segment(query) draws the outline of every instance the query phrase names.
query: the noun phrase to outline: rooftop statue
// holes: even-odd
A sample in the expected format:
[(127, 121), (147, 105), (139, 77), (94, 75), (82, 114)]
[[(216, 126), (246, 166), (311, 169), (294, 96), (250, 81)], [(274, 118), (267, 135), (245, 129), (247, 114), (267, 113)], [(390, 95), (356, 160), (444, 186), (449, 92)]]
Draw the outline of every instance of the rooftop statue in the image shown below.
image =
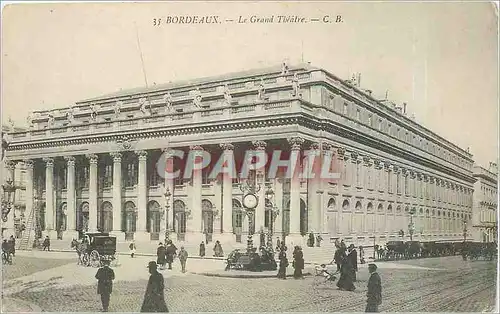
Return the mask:
[(282, 65), (282, 70), (281, 75), (285, 75), (288, 74), (289, 68), (288, 70), (288, 65), (284, 62)]
[(258, 99), (256, 100), (264, 100), (265, 96), (264, 80), (262, 78), (260, 82), (259, 81), (258, 90)]
[(227, 105), (231, 105), (232, 100), (232, 96), (231, 96), (227, 83), (224, 87), (224, 94), (225, 102)]
[(71, 106), (66, 114), (67, 119), (70, 124), (74, 124), (75, 120), (74, 115), (74, 108), (72, 107)]
[(115, 118), (118, 118), (120, 114), (121, 110), (121, 105), (122, 107), (123, 103), (122, 101), (117, 101), (116, 103), (115, 101), (114, 108), (113, 107), (114, 111)]
[(170, 93), (166, 93), (163, 97), (163, 99), (166, 105), (167, 111), (169, 112), (173, 109), (172, 104), (172, 97)]
[(149, 106), (149, 100), (148, 102), (146, 98), (141, 98), (139, 101), (140, 107), (140, 111), (141, 111), (143, 115), (149, 115), (150, 113), (147, 109), (148, 104)]
[(299, 80), (296, 72), (293, 76), (292, 81), (292, 86), (293, 90), (292, 92), (292, 96), (297, 97), (301, 96), (300, 95), (300, 87)]
[(48, 116), (48, 126), (50, 127), (54, 125), (55, 121), (55, 117), (53, 116), (54, 115), (49, 113)]
[(197, 90), (196, 88), (195, 92), (195, 96), (193, 100), (193, 103), (196, 108), (201, 108), (202, 98), (201, 94), (198, 88)]
[(100, 106), (96, 104), (92, 104), (90, 105), (91, 115), (91, 119), (95, 121), (97, 118), (99, 107)]

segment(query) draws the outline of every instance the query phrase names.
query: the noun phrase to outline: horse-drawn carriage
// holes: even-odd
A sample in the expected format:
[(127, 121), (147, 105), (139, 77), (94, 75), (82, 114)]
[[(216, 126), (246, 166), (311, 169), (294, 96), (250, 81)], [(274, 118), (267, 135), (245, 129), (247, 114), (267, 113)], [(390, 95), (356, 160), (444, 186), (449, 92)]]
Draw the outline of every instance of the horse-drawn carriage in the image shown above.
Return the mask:
[(277, 270), (277, 264), (274, 258), (274, 254), (272, 249), (261, 248), (259, 253), (256, 252), (256, 250), (243, 252), (238, 249), (233, 250), (228, 256), (227, 260), (227, 264), (225, 270), (235, 269), (236, 270), (262, 271), (273, 270)]
[(116, 237), (111, 236), (107, 233), (86, 233), (82, 236), (81, 243), (73, 239), (71, 246), (76, 249), (79, 259), (79, 263), (85, 266), (100, 267), (103, 261), (107, 261), (111, 262), (116, 261)]

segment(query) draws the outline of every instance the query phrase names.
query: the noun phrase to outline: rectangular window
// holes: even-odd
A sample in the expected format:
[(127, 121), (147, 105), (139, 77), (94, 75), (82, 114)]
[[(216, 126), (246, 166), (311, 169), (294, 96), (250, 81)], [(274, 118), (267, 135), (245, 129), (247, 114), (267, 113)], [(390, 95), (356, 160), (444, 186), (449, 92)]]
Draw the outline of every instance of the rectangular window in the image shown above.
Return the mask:
[(368, 125), (371, 126), (372, 126), (372, 114), (369, 114), (368, 117)]
[(344, 105), (343, 109), (343, 113), (344, 115), (348, 115), (348, 103), (345, 102)]
[(383, 125), (383, 120), (381, 119), (379, 119), (379, 123), (378, 128), (381, 132), (382, 131)]
[(356, 183), (358, 187), (361, 187), (361, 163), (357, 163), (356, 166)]
[(396, 176), (396, 177), (397, 193), (400, 194), (401, 192), (401, 188), (400, 184), (401, 185), (400, 183), (401, 175), (399, 171)]
[(408, 196), (409, 192), (409, 186), (408, 188), (409, 182), (409, 175), (407, 175), (409, 174), (405, 175), (404, 180), (405, 181), (404, 185), (405, 195)]
[(356, 117), (357, 121), (360, 121), (360, 111), (358, 108), (356, 111)]
[(388, 171), (387, 174), (388, 190), (389, 193), (392, 193), (393, 192), (392, 185), (392, 171)]

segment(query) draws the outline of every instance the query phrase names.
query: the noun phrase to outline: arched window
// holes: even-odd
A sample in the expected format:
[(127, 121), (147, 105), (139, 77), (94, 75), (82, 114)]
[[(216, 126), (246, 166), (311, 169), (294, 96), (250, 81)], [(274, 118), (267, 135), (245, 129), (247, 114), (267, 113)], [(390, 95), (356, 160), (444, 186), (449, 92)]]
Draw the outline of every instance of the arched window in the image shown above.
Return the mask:
[[(232, 202), (232, 206), (233, 226), (233, 233), (237, 233), (237, 231), (241, 233), (241, 229), (243, 225), (243, 217), (242, 206), (239, 200), (233, 199)], [(236, 229), (234, 228), (240, 228), (240, 230), (234, 230)]]
[(155, 237), (160, 233), (161, 215), (161, 208), (160, 204), (156, 201), (153, 200), (148, 203), (147, 220), (147, 231), (151, 233), (151, 239), (154, 240), (159, 240)]
[(383, 204), (379, 204), (378, 207), (377, 211), (379, 212), (383, 212)]
[(437, 212), (437, 216), (440, 217), (441, 215), (441, 211), (438, 210)]
[(137, 209), (134, 202), (130, 201), (129, 201), (124, 204), (124, 224), (123, 228), (125, 232), (127, 238), (127, 233), (132, 233), (136, 231), (136, 225)]
[(308, 209), (304, 200), (300, 199), (300, 229), (301, 235), (303, 235), (307, 234), (308, 230)]
[(396, 213), (401, 213), (402, 210), (400, 205), (398, 205), (396, 209)]
[(111, 203), (106, 201), (102, 203), (98, 215), (99, 220), (98, 224), (99, 230), (102, 230), (102, 232), (108, 232), (112, 231), (113, 227), (113, 207)]
[(407, 205), (405, 208), (405, 213), (409, 213), (409, 208)]
[(175, 231), (179, 234), (185, 234), (186, 230), (186, 218), (185, 205), (183, 201), (179, 200), (175, 200), (173, 204), (174, 216), (174, 222), (173, 226)]
[(392, 205), (390, 205), (392, 204), (388, 205), (387, 210), (388, 213), (392, 213)]
[(334, 198), (330, 198), (328, 202), (327, 209), (329, 211), (335, 211), (336, 209), (336, 203)]
[(89, 215), (89, 204), (86, 202), (84, 202), (80, 205), (77, 217), (77, 230), (80, 231), (84, 232), (88, 231)]
[(342, 209), (345, 211), (348, 211), (349, 209), (349, 202), (348, 200), (344, 200), (342, 205)]
[(362, 209), (362, 205), (360, 201), (357, 201), (355, 206), (355, 210), (357, 211), (361, 211)]
[(372, 212), (373, 210), (373, 205), (370, 201), (367, 206), (367, 210), (368, 212)]
[(202, 200), (202, 213), (203, 229), (203, 233), (206, 234), (212, 234), (214, 229), (214, 223), (213, 218), (214, 220), (213, 206), (212, 204), (209, 200), (206, 199)]

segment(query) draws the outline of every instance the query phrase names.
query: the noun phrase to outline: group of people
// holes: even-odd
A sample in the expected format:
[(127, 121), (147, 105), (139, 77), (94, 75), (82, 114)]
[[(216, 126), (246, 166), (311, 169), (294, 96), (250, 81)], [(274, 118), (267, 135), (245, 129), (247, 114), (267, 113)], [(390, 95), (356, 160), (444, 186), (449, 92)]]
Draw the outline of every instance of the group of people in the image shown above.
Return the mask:
[(15, 238), (11, 235), (9, 239), (4, 239), (2, 243), (2, 261), (3, 261), (9, 264), (12, 264), (12, 257), (15, 256)]
[[(224, 257), (224, 252), (222, 248), (222, 246), (219, 240), (218, 239), (215, 243), (213, 250), (214, 254), (212, 255), (215, 257)], [(205, 257), (206, 253), (206, 244), (208, 244), (209, 243), (205, 241), (205, 242), (202, 241), (199, 246), (199, 256), (201, 257)]]
[[(303, 274), (302, 272), (304, 268), (304, 258), (302, 248), (299, 246), (295, 246), (292, 255), (293, 259), (292, 264), (293, 269), (294, 267), (294, 273), (293, 275), (294, 279), (303, 279)], [(284, 241), (280, 241), (278, 249), (279, 253), (278, 257), (279, 259), (279, 265), (277, 277), (280, 279), (286, 279), (286, 270), (289, 265), (289, 263), (286, 252), (287, 251), (287, 247)]]
[[(164, 294), (164, 278), (162, 274), (158, 272), (158, 264), (154, 261), (150, 261), (147, 267), (150, 274), (143, 301), (140, 312), (168, 312), (168, 308), (165, 301)], [(95, 277), (98, 281), (97, 288), (97, 293), (101, 296), (102, 310), (103, 312), (107, 312), (109, 307), (110, 298), (113, 288), (113, 281), (115, 277), (114, 271), (109, 266), (109, 261), (104, 261), (102, 266), (96, 273)]]

